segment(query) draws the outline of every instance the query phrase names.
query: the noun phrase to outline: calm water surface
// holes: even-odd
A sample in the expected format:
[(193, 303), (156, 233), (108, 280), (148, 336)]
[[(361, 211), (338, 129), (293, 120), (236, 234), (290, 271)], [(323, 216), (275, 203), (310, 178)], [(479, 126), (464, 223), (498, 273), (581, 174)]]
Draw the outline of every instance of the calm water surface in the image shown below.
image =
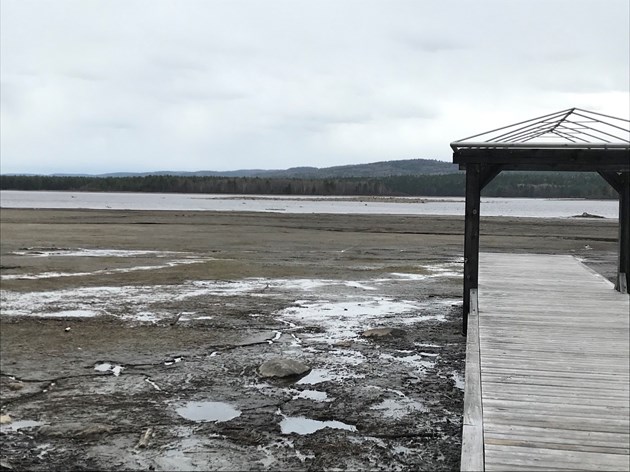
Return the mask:
[[(432, 215), (464, 215), (464, 199), (460, 197), (334, 197), (216, 195), (202, 194), (116, 193), (25, 191), (0, 191), (0, 207), (5, 208), (109, 209), (130, 210), (224, 211), (245, 211), (291, 213), (368, 214)], [(562, 218), (580, 215), (584, 212), (609, 218), (618, 218), (618, 202), (613, 200), (545, 199), (482, 198), (481, 214), (485, 216), (500, 216)]]

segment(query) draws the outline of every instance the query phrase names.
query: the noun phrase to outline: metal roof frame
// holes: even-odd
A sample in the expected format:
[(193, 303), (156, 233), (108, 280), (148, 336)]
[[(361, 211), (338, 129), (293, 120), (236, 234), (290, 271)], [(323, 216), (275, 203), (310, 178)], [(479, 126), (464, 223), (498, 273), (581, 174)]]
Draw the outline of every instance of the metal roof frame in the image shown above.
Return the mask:
[(571, 108), (565, 110), (537, 117), (474, 135), (452, 142), (450, 145), (454, 152), (463, 149), (535, 149), (630, 149), (630, 120), (578, 108)]

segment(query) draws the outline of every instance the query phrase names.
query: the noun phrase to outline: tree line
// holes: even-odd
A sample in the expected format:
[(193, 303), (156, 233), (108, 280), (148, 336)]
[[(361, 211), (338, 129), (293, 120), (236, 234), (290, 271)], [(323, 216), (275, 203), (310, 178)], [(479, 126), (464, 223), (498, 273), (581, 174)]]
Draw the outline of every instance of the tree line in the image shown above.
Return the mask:
[[(465, 175), (461, 172), (436, 175), (412, 175), (366, 178), (353, 177), (343, 178), (278, 178), (156, 175), (125, 177), (45, 176), (1, 175), (0, 180), (0, 190), (126, 192), (236, 194), (357, 196), (463, 196), (465, 192)], [(550, 198), (584, 198), (603, 199), (618, 198), (616, 193), (598, 174), (547, 172), (529, 173), (523, 172), (503, 172), (483, 190), (483, 196), (496, 197)]]

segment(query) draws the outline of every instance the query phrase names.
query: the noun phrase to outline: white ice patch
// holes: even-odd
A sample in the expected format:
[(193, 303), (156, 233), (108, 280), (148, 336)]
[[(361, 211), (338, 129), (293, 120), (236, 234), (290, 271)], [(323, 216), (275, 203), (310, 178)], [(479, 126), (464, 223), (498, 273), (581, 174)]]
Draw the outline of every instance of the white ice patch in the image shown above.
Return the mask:
[(398, 357), (383, 353), (378, 356), (382, 359), (391, 360), (396, 362), (400, 362), (416, 367), (421, 370), (425, 370), (430, 369), (434, 367), (436, 362), (434, 358), (430, 360), (425, 359), (422, 355), (418, 354), (414, 355)]
[(106, 362), (102, 362), (104, 363), (99, 363), (95, 365), (94, 370), (101, 372), (111, 372), (115, 376), (119, 376), (124, 368), (123, 366), (118, 365), (114, 365), (110, 363)]
[(122, 317), (128, 319), (132, 319), (135, 321), (139, 322), (152, 323), (156, 323), (159, 319), (154, 313), (148, 312), (139, 312), (135, 314), (130, 316), (124, 316)]
[(26, 248), (22, 250), (11, 252), (12, 255), (40, 257), (140, 257), (144, 256), (165, 257), (169, 257), (178, 254), (182, 254), (182, 252), (146, 250), (129, 250), (107, 249), (92, 249), (78, 248), (74, 249), (56, 248)]
[(364, 290), (378, 290), (374, 287), (368, 286), (356, 281), (349, 281), (344, 283), (344, 285), (348, 287), (361, 289)]
[(7, 274), (0, 276), (0, 280), (30, 280), (47, 279), (67, 277), (84, 277), (98, 275), (108, 275), (141, 271), (147, 271), (163, 269), (175, 267), (181, 265), (186, 265), (203, 263), (215, 259), (211, 258), (204, 258), (202, 259), (183, 259), (170, 261), (164, 264), (147, 266), (135, 266), (127, 268), (105, 269), (88, 272), (45, 272), (37, 274)]
[[(420, 274), (416, 273), (399, 273), (395, 272), (390, 274), (390, 275), (404, 280), (415, 281), (425, 280), (429, 278), (442, 277), (460, 277), (463, 273), (463, 263), (458, 260), (454, 260), (444, 263), (422, 265), (418, 268), (427, 273)], [(386, 279), (379, 279), (379, 281), (389, 281)]]
[(403, 301), (381, 297), (372, 298), (354, 298), (354, 301), (302, 301), (299, 305), (282, 310), (276, 314), (283, 319), (287, 319), (301, 326), (318, 326), (323, 328), (326, 332), (309, 335), (311, 339), (317, 340), (331, 344), (343, 339), (356, 338), (369, 326), (382, 324), (383, 320), (395, 318), (397, 323), (410, 324), (431, 320), (445, 321), (444, 315), (417, 315), (419, 311), (426, 309), (426, 304), (409, 301)]
[(336, 365), (340, 365), (343, 364), (352, 366), (356, 366), (364, 363), (366, 359), (364, 355), (361, 352), (347, 349), (336, 349), (329, 352), (329, 355), (333, 358)]
[[(412, 281), (411, 280), (415, 281), (424, 280), (428, 278), (428, 275), (424, 274), (401, 273), (400, 273), (391, 273), (390, 275), (403, 279)], [(388, 281), (392, 279), (390, 279), (379, 279), (382, 281)]]
[(465, 390), (465, 381), (463, 377), (459, 372), (455, 371), (454, 370), (451, 377), (455, 383), (455, 387), (463, 391)]
[(313, 390), (303, 390), (298, 394), (293, 397), (293, 399), (305, 399), (312, 400), (318, 402), (324, 402), (328, 401), (328, 396), (326, 392), (324, 392)]
[(326, 369), (312, 369), (309, 374), (302, 378), (296, 383), (300, 385), (315, 385), (323, 382), (343, 380), (349, 378), (364, 378), (365, 374), (355, 374), (345, 371), (342, 373), (336, 372)]
[(145, 381), (151, 385), (155, 390), (161, 391), (162, 389), (154, 382), (149, 378), (145, 378)]
[(432, 277), (459, 277), (463, 275), (463, 260), (459, 258), (454, 260), (443, 263), (434, 264), (430, 265), (424, 265), (425, 269), (429, 271)]
[(53, 318), (85, 318), (94, 317), (100, 315), (97, 312), (89, 310), (77, 309), (79, 310), (64, 310), (55, 312), (33, 313), (29, 313), (29, 315), (34, 317)]
[(275, 334), (273, 338), (267, 341), (269, 344), (273, 344), (274, 342), (279, 340), (282, 335), (282, 332), (278, 331), (275, 331)]
[[(355, 338), (364, 330), (394, 319), (396, 324), (406, 325), (431, 320), (444, 321), (444, 314), (429, 314), (429, 309), (443, 305), (442, 299), (423, 303), (382, 297), (368, 297), (356, 294), (354, 288), (361, 287), (367, 290), (367, 285), (351, 281), (316, 279), (271, 279), (253, 278), (234, 281), (191, 281), (176, 285), (143, 285), (84, 287), (62, 290), (23, 292), (0, 290), (0, 301), (3, 307), (2, 314), (6, 316), (34, 316), (49, 317), (110, 315), (138, 322), (154, 323), (162, 319), (171, 319), (174, 315), (171, 310), (162, 308), (163, 305), (198, 297), (225, 296), (285, 297), (288, 295), (298, 299), (303, 294), (314, 298), (296, 301), (296, 305), (276, 312), (274, 317), (292, 329), (307, 326), (320, 326), (326, 332), (309, 335), (312, 339), (333, 343), (342, 339)], [(343, 297), (344, 301), (316, 299), (322, 293)], [(194, 318), (194, 312), (184, 312), (191, 313), (190, 319), (212, 319), (211, 315)], [(339, 287), (335, 292), (327, 289), (333, 286)], [(203, 262), (190, 260), (185, 263)]]
[(386, 417), (395, 419), (399, 419), (412, 413), (417, 412), (425, 412), (429, 411), (427, 407), (420, 402), (412, 400), (408, 398), (399, 398), (397, 399), (385, 399), (380, 404), (370, 407), (371, 410), (378, 410)]

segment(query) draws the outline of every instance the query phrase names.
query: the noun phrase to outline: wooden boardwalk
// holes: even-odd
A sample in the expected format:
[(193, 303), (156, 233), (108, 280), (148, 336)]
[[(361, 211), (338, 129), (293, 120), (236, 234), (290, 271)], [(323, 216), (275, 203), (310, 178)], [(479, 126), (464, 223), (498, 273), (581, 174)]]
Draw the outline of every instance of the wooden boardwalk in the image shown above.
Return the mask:
[(612, 284), (570, 256), (518, 254), (482, 254), (480, 258), (479, 290), (472, 295), (468, 329), (462, 470), (630, 470), (630, 434), (629, 297), (613, 290)]

